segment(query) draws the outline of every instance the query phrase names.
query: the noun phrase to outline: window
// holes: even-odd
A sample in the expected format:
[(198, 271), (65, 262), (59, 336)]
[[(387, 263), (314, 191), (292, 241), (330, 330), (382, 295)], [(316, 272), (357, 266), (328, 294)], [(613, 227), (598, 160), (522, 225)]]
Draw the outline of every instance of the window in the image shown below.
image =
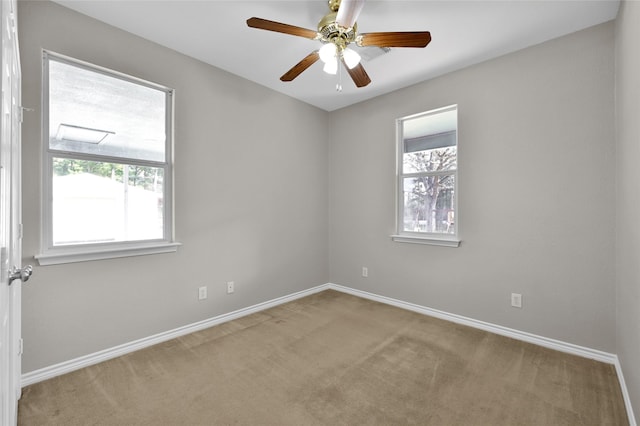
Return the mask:
[(112, 71), (48, 52), (43, 53), (43, 130), (44, 145), (42, 253), (36, 257), (41, 264), (49, 264), (175, 251), (178, 244), (173, 242), (172, 213), (172, 116), (173, 94), (171, 89)]
[(397, 235), (393, 236), (394, 241), (432, 244), (458, 247), (459, 243), (458, 237), (457, 204), (457, 167), (458, 163), (457, 142), (457, 107), (455, 105), (402, 118), (397, 120), (397, 139), (398, 155), (397, 174), (398, 178), (397, 201)]

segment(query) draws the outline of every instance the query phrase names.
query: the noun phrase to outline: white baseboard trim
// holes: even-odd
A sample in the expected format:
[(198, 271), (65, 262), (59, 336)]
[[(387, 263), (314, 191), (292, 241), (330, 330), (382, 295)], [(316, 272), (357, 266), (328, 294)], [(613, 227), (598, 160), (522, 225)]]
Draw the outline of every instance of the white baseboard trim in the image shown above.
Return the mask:
[(628, 415), (630, 426), (637, 426), (632, 407), (631, 402), (617, 355), (521, 331), (430, 308), (388, 297), (331, 283), (327, 283), (305, 290), (191, 324), (70, 360), (47, 367), (23, 374), (21, 383), (23, 387), (86, 367), (191, 333), (211, 327), (329, 289), (338, 291), (411, 311), (479, 329), (552, 349), (614, 365), (618, 376)]
[(637, 425), (632, 405), (630, 396), (625, 382), (623, 373), (621, 365), (617, 356), (616, 355), (615, 366), (617, 375), (620, 385), (624, 400), (630, 426), (637, 426)]
[(23, 374), (21, 378), (22, 387), (52, 378), (111, 359), (160, 343), (242, 317), (304, 297), (320, 292), (329, 288), (328, 283), (319, 286), (261, 303), (194, 323), (110, 348)]

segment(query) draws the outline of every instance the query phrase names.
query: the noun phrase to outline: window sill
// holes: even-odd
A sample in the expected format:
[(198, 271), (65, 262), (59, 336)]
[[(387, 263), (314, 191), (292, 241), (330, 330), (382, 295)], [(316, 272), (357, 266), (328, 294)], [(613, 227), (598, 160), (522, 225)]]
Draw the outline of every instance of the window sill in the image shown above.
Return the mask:
[(101, 260), (145, 255), (176, 252), (181, 243), (156, 242), (154, 243), (145, 243), (127, 246), (90, 248), (80, 249), (76, 247), (67, 249), (63, 248), (52, 250), (51, 252), (39, 254), (34, 256), (40, 266), (63, 264), (97, 260)]
[(405, 243), (420, 244), (440, 246), (451, 247), (459, 247), (461, 241), (454, 239), (446, 239), (430, 237), (422, 236), (396, 235), (392, 235), (391, 237), (393, 241), (398, 242)]

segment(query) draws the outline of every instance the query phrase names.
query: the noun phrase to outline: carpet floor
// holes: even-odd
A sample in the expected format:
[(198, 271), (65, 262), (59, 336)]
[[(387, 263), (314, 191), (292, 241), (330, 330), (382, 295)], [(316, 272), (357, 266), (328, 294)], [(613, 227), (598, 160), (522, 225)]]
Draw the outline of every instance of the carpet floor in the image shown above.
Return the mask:
[(334, 291), (328, 290), (58, 377), (25, 387), (19, 405), (19, 425), (440, 425), (625, 425), (629, 423), (614, 366), (567, 354)]

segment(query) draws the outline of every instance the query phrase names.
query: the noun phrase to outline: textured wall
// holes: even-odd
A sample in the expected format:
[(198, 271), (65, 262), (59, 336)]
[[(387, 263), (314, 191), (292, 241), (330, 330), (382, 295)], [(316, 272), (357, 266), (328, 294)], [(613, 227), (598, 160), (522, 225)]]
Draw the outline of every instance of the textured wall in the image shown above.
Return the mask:
[[(615, 347), (614, 235), (615, 231), (614, 132), (614, 24), (609, 22), (437, 78), (333, 113), (331, 117), (332, 136), (330, 147), (330, 278), (332, 282), (536, 334), (614, 353)], [(458, 103), (459, 129), (459, 221), (462, 243), (459, 249), (391, 242), (395, 226), (395, 118)], [(510, 292), (523, 294), (523, 309), (510, 307)], [(361, 266), (369, 266), (368, 278), (361, 277)]]
[(640, 194), (639, 190), (640, 172), (638, 165), (640, 157), (640, 42), (640, 3), (633, 1), (623, 1), (616, 24), (616, 88), (617, 172), (617, 244), (616, 249), (617, 271), (617, 346), (616, 350), (621, 362), (625, 380), (637, 418), (640, 418), (640, 367), (638, 363), (640, 357), (640, 221)]
[[(41, 49), (47, 49), (175, 88), (175, 216), (177, 240), (183, 244), (177, 253), (35, 268), (33, 278), (23, 290), (23, 333), (25, 344), (23, 371), (27, 372), (328, 282), (327, 239), (327, 116), (325, 112), (49, 2), (21, 1), (19, 5), (19, 30), (23, 75), (23, 104), (37, 110), (27, 114), (23, 128), (24, 168), (24, 263), (34, 263), (32, 256), (39, 251), (41, 198), (41, 134), (40, 129)], [(197, 287), (209, 285), (209, 299), (197, 301)], [(235, 280), (235, 293), (227, 296), (225, 282)]]

